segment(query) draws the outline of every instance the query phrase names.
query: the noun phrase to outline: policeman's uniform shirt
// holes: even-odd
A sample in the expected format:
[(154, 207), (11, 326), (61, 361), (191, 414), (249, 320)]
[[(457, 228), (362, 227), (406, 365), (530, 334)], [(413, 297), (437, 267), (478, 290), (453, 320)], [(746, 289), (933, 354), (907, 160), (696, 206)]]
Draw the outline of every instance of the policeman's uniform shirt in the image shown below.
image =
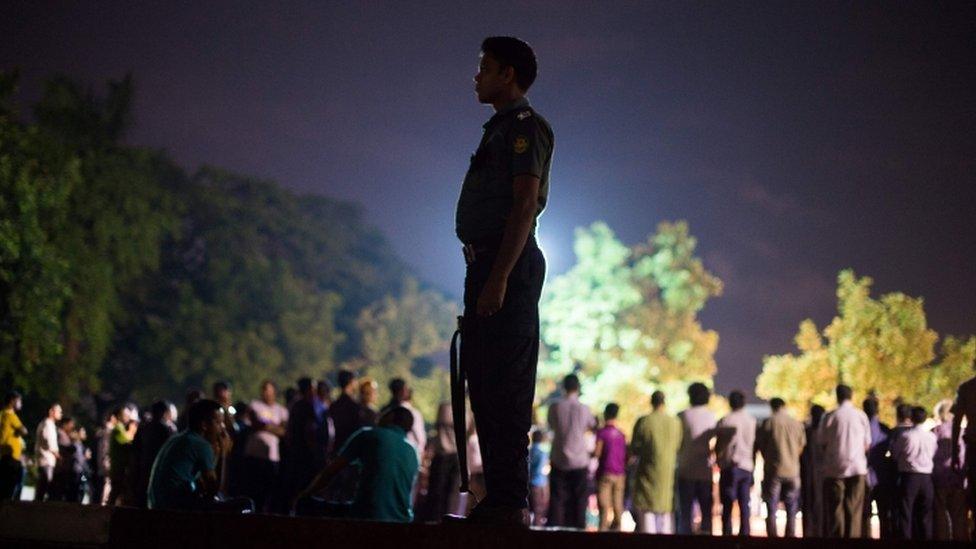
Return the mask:
[(477, 150), (471, 158), (471, 163), (463, 182), (456, 212), (456, 233), (461, 242), (470, 243), (487, 238), (500, 236), (503, 232), (514, 201), (513, 179), (521, 175), (533, 175), (540, 179), (536, 217), (545, 209), (549, 188), (549, 178), (554, 142), (553, 132), (548, 122), (532, 109), (527, 98), (522, 97), (497, 113), (484, 125), (484, 133)]

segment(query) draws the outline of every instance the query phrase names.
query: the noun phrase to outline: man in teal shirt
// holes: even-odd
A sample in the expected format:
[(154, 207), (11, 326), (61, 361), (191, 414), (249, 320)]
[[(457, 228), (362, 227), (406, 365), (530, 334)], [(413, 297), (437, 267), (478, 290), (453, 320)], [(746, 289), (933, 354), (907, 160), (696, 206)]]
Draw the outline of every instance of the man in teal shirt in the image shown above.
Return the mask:
[(359, 484), (347, 516), (351, 518), (395, 522), (409, 522), (413, 520), (412, 500), (413, 488), (419, 467), (416, 449), (405, 439), (413, 424), (413, 414), (406, 408), (399, 406), (385, 413), (380, 419), (377, 427), (365, 427), (353, 434), (339, 452), (338, 456), (329, 464), (297, 498), (295, 502), (318, 493), (328, 485), (336, 475), (348, 465), (360, 466)]
[(188, 429), (169, 438), (160, 449), (152, 467), (147, 495), (149, 509), (203, 509), (208, 501), (212, 502), (218, 486), (215, 465), (214, 445), (218, 444), (224, 431), (224, 413), (220, 404), (212, 400), (204, 399), (195, 403), (188, 412)]

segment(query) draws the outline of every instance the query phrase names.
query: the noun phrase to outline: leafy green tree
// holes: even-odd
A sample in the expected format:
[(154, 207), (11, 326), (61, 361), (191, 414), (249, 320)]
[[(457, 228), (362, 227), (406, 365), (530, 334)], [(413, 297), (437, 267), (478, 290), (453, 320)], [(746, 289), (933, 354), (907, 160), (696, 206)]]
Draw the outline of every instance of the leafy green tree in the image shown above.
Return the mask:
[(15, 386), (51, 398), (56, 396), (48, 380), (58, 379), (59, 363), (63, 351), (62, 336), (63, 330), (62, 311), (72, 295), (71, 266), (58, 243), (58, 235), (67, 230), (70, 195), (81, 184), (80, 163), (76, 158), (65, 158), (57, 152), (57, 144), (34, 128), (25, 128), (2, 113), (0, 117), (0, 382), (7, 387)]
[(542, 341), (547, 351), (540, 365), (539, 394), (543, 397), (555, 390), (561, 377), (575, 370), (581, 377), (584, 402), (593, 407), (612, 401), (622, 404), (622, 424), (629, 425), (646, 407), (650, 392), (657, 388), (668, 391), (670, 406), (678, 406), (685, 399), (684, 390), (691, 381), (709, 382), (716, 371), (714, 356), (719, 334), (701, 327), (697, 315), (709, 298), (721, 294), (721, 281), (706, 271), (694, 252), (696, 244), (685, 222), (661, 223), (645, 243), (632, 247), (624, 246), (605, 223), (596, 223), (588, 228), (577, 229), (574, 245), (577, 261), (574, 267), (548, 284), (541, 303)]
[(872, 281), (869, 277), (858, 277), (849, 269), (838, 275), (838, 314), (821, 335), (811, 320), (802, 321), (796, 342), (799, 353), (765, 357), (762, 372), (757, 380), (757, 394), (763, 398), (782, 397), (797, 408), (816, 403), (829, 407), (833, 405), (833, 388), (842, 381), (852, 387), (858, 400), (871, 393), (879, 399), (885, 419), (891, 420), (894, 405), (901, 400), (931, 407), (940, 399), (950, 397), (960, 381), (971, 375), (976, 353), (976, 339), (947, 338), (942, 345), (942, 359), (936, 362), (935, 346), (939, 336), (928, 327), (922, 299), (910, 297), (898, 292), (886, 294), (877, 299), (870, 296)]
[(456, 323), (457, 305), (434, 291), (421, 289), (416, 280), (407, 277), (398, 295), (388, 295), (361, 311), (357, 323), (361, 339), (361, 358), (350, 365), (369, 374), (380, 384), (381, 390), (394, 377), (404, 378), (414, 389), (414, 403), (428, 420), (435, 418), (439, 401), (449, 398), (446, 371), (442, 368), (437, 368), (434, 361), (446, 352)]
[[(13, 264), (3, 273), (12, 288), (40, 284), (31, 297), (39, 306), (33, 310), (10, 311), (4, 321), (33, 329), (3, 329), (3, 336), (15, 351), (10, 366), (29, 373), (30, 379), (15, 376), (11, 380), (45, 398), (57, 398), (70, 402), (81, 393), (99, 389), (99, 371), (111, 344), (115, 326), (125, 314), (120, 305), (120, 292), (134, 279), (157, 265), (160, 241), (176, 227), (166, 192), (155, 178), (156, 153), (120, 148), (115, 142), (121, 135), (130, 110), (131, 79), (112, 83), (104, 99), (83, 91), (63, 77), (50, 81), (36, 110), (37, 126), (22, 126), (5, 117), (3, 145), (8, 160), (4, 188), (5, 208), (10, 208), (5, 240)], [(17, 307), (23, 296), (13, 289), (11, 305)], [(35, 272), (26, 264), (34, 261)]]

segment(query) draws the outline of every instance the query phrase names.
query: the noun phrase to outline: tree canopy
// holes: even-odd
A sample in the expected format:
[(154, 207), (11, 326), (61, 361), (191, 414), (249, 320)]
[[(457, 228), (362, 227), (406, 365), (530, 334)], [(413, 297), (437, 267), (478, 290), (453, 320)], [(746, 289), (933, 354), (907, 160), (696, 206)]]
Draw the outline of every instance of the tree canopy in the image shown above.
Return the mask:
[(973, 368), (976, 363), (976, 337), (962, 338), (949, 336), (942, 340), (939, 353), (935, 353), (939, 335), (928, 327), (922, 300), (895, 291), (873, 299), (869, 293), (873, 282), (869, 277), (858, 277), (852, 270), (844, 270), (838, 276), (838, 314), (821, 333), (810, 319), (802, 321), (794, 341), (799, 353), (764, 357), (762, 372), (757, 379), (757, 394), (764, 398), (782, 397), (794, 407), (805, 407), (815, 402), (829, 408), (834, 405), (833, 391), (837, 384), (844, 383), (853, 387), (857, 401), (871, 394), (879, 399), (884, 419), (891, 420), (895, 403), (904, 402), (926, 406), (930, 411), (939, 400), (952, 397), (957, 386), (974, 374)]
[(396, 374), (419, 383), (440, 384), (431, 357), (444, 350), (453, 323), (454, 306), (447, 298), (417, 282), (377, 230), (365, 223), (360, 206), (315, 195), (298, 195), (274, 183), (207, 166), (190, 175), (160, 151), (125, 145), (121, 140), (130, 124), (134, 84), (131, 76), (110, 83), (102, 96), (61, 75), (50, 80), (29, 124), (21, 121), (11, 99), (17, 76), (5, 72), (0, 75), (0, 308), (0, 384), (27, 392), (31, 401), (58, 399), (70, 405), (93, 393), (105, 400), (176, 398), (189, 386), (205, 387), (219, 379), (233, 382), (240, 397), (255, 396), (263, 377), (290, 384), (303, 374), (322, 380), (342, 365), (364, 372)]
[(629, 428), (640, 411), (648, 408), (649, 395), (655, 388), (667, 392), (669, 405), (676, 408), (687, 400), (683, 390), (693, 381), (703, 381), (710, 385), (717, 368), (714, 358), (718, 343), (718, 334), (701, 326), (697, 316), (709, 299), (721, 294), (722, 282), (706, 270), (694, 253), (697, 242), (689, 233), (687, 223), (662, 222), (643, 244), (628, 247), (621, 242), (604, 222), (577, 229), (574, 245), (577, 262), (566, 274), (557, 277), (546, 287), (541, 303), (542, 339), (546, 352), (540, 364), (539, 392), (543, 397), (555, 390), (560, 379), (573, 371), (581, 377), (584, 402), (593, 407), (613, 401), (622, 405), (621, 423)]

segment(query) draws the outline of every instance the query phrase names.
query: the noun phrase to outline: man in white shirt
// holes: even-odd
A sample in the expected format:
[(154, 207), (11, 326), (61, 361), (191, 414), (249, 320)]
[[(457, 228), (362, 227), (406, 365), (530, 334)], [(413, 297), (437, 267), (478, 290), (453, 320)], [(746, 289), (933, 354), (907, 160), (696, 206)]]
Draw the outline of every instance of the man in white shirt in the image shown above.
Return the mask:
[(550, 463), (550, 502), (547, 525), (584, 529), (586, 520), (588, 467), (591, 455), (586, 439), (586, 433), (596, 427), (596, 420), (590, 410), (579, 401), (580, 383), (576, 375), (570, 374), (563, 379), (565, 397), (551, 406), (548, 411), (548, 423), (553, 433)]
[[(900, 531), (902, 539), (917, 539), (928, 540), (932, 539), (932, 516), (934, 493), (932, 481), (933, 461), (937, 448), (937, 436), (923, 427), (928, 415), (923, 407), (912, 407), (911, 412), (912, 428), (905, 430), (892, 442), (891, 454), (897, 465), (899, 476), (897, 502), (898, 517), (897, 526)], [(921, 531), (912, 532), (916, 521), (921, 527)]]
[(714, 415), (707, 407), (710, 397), (710, 390), (702, 382), (691, 383), (688, 389), (691, 407), (679, 414), (683, 431), (682, 441), (678, 452), (677, 473), (678, 510), (677, 523), (677, 534), (692, 535), (693, 513), (694, 505), (697, 501), (701, 516), (699, 532), (708, 535), (712, 534), (713, 485), (712, 480), (713, 461), (710, 441), (715, 437), (716, 419)]
[(750, 506), (751, 488), (754, 483), (754, 452), (757, 423), (756, 419), (745, 411), (745, 395), (740, 391), (732, 391), (729, 396), (729, 403), (732, 411), (719, 421), (716, 430), (716, 458), (721, 471), (720, 482), (720, 498), (722, 505), (722, 531), (725, 536), (732, 536), (732, 509), (734, 503), (738, 502), (740, 519), (739, 536), (750, 536)]
[(276, 387), (272, 381), (266, 379), (261, 385), (261, 398), (250, 403), (252, 434), (247, 437), (244, 449), (244, 457), (243, 492), (254, 501), (256, 512), (263, 512), (269, 510), (270, 497), (279, 473), (280, 465), (280, 441), (285, 434), (288, 418), (288, 409), (276, 401)]
[(863, 506), (866, 489), (867, 461), (866, 453), (870, 446), (871, 436), (869, 421), (865, 413), (851, 404), (852, 390), (848, 385), (837, 385), (836, 392), (839, 407), (825, 416), (820, 428), (819, 439), (822, 447), (826, 528), (825, 534), (829, 537), (860, 538)]
[(49, 495), (55, 467), (60, 457), (59, 452), (57, 428), (57, 422), (62, 419), (62, 408), (58, 403), (54, 403), (49, 407), (47, 416), (39, 423), (36, 431), (35, 456), (38, 467), (38, 475), (34, 501), (42, 501)]
[(405, 408), (410, 411), (414, 418), (413, 425), (410, 432), (407, 433), (407, 441), (417, 449), (418, 459), (422, 464), (422, 455), (426, 447), (427, 439), (427, 434), (424, 419), (420, 411), (412, 405), (412, 389), (403, 378), (395, 378), (390, 381), (388, 386), (391, 393), (391, 400), (387, 406), (382, 409), (381, 414), (385, 413), (399, 406)]

